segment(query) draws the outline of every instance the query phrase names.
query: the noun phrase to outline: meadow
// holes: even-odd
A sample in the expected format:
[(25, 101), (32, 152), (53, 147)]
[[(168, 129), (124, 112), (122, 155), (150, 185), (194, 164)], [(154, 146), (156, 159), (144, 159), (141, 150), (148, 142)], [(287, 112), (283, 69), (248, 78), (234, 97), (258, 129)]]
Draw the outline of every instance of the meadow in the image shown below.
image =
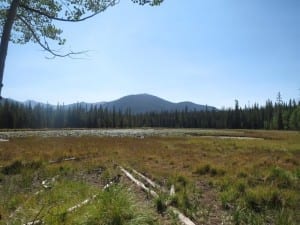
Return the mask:
[[(109, 225), (146, 224), (180, 224), (178, 216), (171, 211), (169, 207), (175, 207), (197, 224), (264, 224), (285, 225), (300, 224), (300, 133), (289, 131), (235, 130), (155, 129), (138, 131), (128, 130), (128, 133), (115, 130), (102, 130), (100, 135), (94, 132), (82, 135), (73, 135), (72, 129), (70, 135), (58, 135), (52, 130), (50, 135), (33, 134), (27, 135), (25, 131), (17, 131), (18, 135), (8, 134), (4, 131), (0, 132), (0, 136), (9, 140), (0, 142), (0, 224), (105, 224)], [(119, 165), (132, 172), (136, 170), (157, 183), (161, 187), (156, 189), (158, 197), (154, 198), (134, 185), (122, 172)], [(88, 199), (78, 208), (70, 209)], [(169, 192), (173, 187), (175, 192), (171, 196)], [(113, 184), (108, 188), (104, 188), (108, 183)]]

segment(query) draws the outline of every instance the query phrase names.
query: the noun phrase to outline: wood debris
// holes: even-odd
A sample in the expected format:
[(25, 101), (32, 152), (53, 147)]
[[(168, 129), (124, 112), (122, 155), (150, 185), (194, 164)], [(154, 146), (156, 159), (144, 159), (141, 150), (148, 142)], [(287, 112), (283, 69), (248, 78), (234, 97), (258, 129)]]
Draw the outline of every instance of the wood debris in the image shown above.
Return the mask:
[[(160, 196), (156, 193), (156, 192), (145, 186), (145, 184), (135, 178), (135, 177), (122, 167), (120, 166), (121, 171), (132, 181), (139, 187), (146, 192), (151, 194), (152, 196), (156, 198)], [(185, 225), (194, 225), (196, 224), (192, 221), (177, 209), (175, 207), (169, 206), (168, 206), (171, 211), (176, 215), (178, 215), (178, 219), (181, 220), (179, 221)], [(154, 183), (156, 187), (156, 184), (148, 178), (147, 177), (143, 176), (144, 177), (148, 179), (144, 179), (147, 180), (148, 180)], [(138, 173), (137, 170), (136, 172)]]

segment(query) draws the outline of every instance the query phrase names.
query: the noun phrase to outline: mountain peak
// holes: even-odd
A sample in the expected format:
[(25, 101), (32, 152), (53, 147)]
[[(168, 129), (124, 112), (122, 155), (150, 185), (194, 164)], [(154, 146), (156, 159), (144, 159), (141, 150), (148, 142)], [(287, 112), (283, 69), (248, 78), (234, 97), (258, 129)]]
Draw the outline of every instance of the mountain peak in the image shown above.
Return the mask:
[[(184, 111), (182, 110), (194, 111), (215, 110), (216, 108), (211, 106), (196, 104), (189, 101), (185, 101), (177, 103), (172, 102), (150, 94), (144, 93), (140, 94), (136, 94), (130, 95), (125, 96), (113, 101), (109, 102), (99, 102), (93, 103), (79, 102), (67, 105), (63, 105), (63, 107), (70, 108), (79, 106), (85, 108), (89, 109), (92, 107), (99, 107), (106, 108), (109, 110), (123, 111), (130, 110), (133, 114), (144, 113), (154, 112), (169, 111)], [(52, 106), (47, 103), (43, 103), (32, 100), (28, 100), (22, 103), (25, 105), (33, 107), (40, 105), (45, 107)], [(57, 106), (52, 105), (53, 108)]]
[(211, 110), (215, 109), (214, 107), (201, 105), (186, 101), (178, 103), (174, 103), (153, 95), (144, 93), (142, 94), (137, 94), (125, 96), (121, 98), (114, 101), (103, 104), (103, 106), (111, 110), (113, 109), (118, 110), (124, 111), (127, 109), (131, 109), (131, 112), (136, 113), (156, 112), (167, 111), (180, 111), (184, 110), (193, 111), (193, 110), (200, 111), (207, 110), (205, 109)]

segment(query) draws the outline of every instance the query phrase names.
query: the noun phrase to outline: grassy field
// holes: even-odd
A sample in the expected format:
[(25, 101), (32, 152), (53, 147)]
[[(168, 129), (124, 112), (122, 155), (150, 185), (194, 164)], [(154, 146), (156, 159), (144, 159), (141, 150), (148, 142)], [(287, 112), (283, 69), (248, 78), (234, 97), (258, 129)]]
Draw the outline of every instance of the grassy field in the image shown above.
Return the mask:
[[(197, 224), (273, 224), (279, 225), (300, 224), (300, 132), (262, 131), (220, 130), (190, 130), (166, 130), (140, 137), (122, 135), (114, 137), (100, 136), (42, 137), (38, 136), (24, 137), (11, 137), (8, 142), (0, 142), (0, 224), (25, 224), (30, 221), (42, 221), (46, 224), (109, 224), (113, 225), (130, 224), (179, 224), (177, 218), (167, 209), (166, 204), (176, 207)], [(163, 190), (170, 190), (171, 186), (175, 186), (175, 195), (170, 196), (166, 191), (161, 191), (157, 199), (151, 199), (147, 193), (143, 193), (128, 180), (119, 169), (119, 164), (129, 170), (137, 170), (161, 185)], [(89, 202), (73, 212), (67, 209), (89, 198)], [(119, 177), (117, 184), (104, 191), (103, 186)]]

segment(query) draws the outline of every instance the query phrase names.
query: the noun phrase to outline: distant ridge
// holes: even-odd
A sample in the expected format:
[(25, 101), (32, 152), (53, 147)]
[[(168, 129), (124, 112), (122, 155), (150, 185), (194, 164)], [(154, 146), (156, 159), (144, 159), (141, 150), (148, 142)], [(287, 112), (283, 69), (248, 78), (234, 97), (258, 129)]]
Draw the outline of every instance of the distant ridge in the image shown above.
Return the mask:
[(120, 99), (103, 104), (103, 107), (107, 108), (111, 110), (114, 108), (117, 110), (125, 111), (123, 110), (130, 109), (134, 113), (158, 112), (163, 111), (176, 111), (174, 110), (181, 111), (187, 109), (189, 112), (194, 110), (198, 111), (209, 110), (214, 110), (215, 107), (196, 104), (191, 102), (186, 102), (174, 103), (158, 97), (153, 95), (145, 94), (138, 94), (136, 95), (130, 95), (120, 98)]
[[(187, 101), (176, 103), (171, 102), (153, 95), (147, 94), (137, 94), (135, 95), (129, 95), (113, 101), (107, 102), (102, 102), (92, 103), (80, 102), (66, 105), (62, 106), (66, 108), (71, 108), (79, 106), (89, 109), (92, 107), (99, 107), (106, 108), (109, 110), (113, 110), (125, 112), (126, 110), (130, 110), (134, 114), (151, 112), (172, 111), (181, 111), (185, 110), (190, 111), (202, 111), (209, 110), (207, 111), (216, 110), (216, 108), (212, 106), (202, 105)], [(44, 107), (48, 106), (52, 107), (56, 107), (55, 105), (51, 105), (39, 102), (32, 100), (28, 100), (20, 103), (27, 105), (31, 105), (33, 107), (39, 104)]]

